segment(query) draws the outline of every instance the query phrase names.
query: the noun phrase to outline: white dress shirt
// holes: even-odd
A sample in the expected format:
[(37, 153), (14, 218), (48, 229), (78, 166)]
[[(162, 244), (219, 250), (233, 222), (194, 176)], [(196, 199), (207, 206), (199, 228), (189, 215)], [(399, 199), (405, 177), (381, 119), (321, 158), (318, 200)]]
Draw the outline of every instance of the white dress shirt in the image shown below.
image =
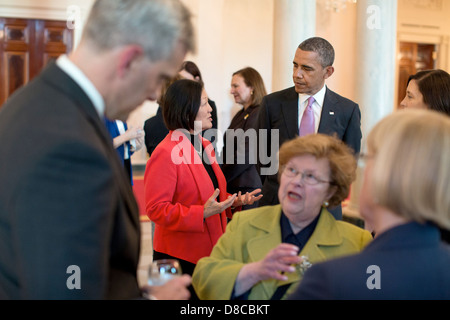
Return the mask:
[(65, 55), (61, 55), (56, 59), (56, 64), (78, 84), (90, 99), (98, 113), (101, 119), (104, 115), (105, 106), (103, 98), (96, 88), (93, 84), (79, 68)]

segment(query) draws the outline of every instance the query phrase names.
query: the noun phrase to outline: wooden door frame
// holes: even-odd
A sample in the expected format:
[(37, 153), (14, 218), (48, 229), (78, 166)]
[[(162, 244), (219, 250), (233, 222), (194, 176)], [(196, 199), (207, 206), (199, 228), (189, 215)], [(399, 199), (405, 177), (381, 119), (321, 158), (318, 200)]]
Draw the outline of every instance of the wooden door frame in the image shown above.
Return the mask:
[[(450, 62), (449, 61), (449, 47), (450, 37), (446, 35), (440, 34), (412, 33), (414, 32), (399, 32), (397, 36), (397, 49), (396, 47), (397, 56), (400, 52), (400, 42), (410, 42), (415, 43), (430, 44), (435, 45), (438, 49), (439, 53), (436, 60), (436, 68), (446, 70), (448, 70)], [(396, 57), (395, 82), (395, 94), (394, 101), (398, 101), (398, 92), (399, 70), (398, 57)]]

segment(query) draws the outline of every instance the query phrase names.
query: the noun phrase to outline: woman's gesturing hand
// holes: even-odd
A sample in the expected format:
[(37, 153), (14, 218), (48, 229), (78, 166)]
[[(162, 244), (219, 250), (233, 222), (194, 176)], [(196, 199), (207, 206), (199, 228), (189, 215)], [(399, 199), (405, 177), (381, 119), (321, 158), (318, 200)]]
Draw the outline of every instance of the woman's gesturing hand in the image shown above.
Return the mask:
[(216, 189), (212, 195), (206, 202), (204, 206), (204, 218), (207, 218), (213, 215), (221, 212), (225, 210), (231, 206), (235, 200), (237, 196), (238, 195), (234, 194), (227, 199), (221, 202), (217, 202), (216, 198), (217, 198), (220, 193), (220, 189)]
[(262, 198), (263, 195), (261, 194), (257, 196), (254, 195), (261, 193), (261, 189), (258, 188), (251, 192), (250, 193), (248, 192), (243, 195), (242, 195), (240, 191), (239, 192), (233, 204), (233, 208), (234, 207), (245, 205), (251, 205), (255, 202)]

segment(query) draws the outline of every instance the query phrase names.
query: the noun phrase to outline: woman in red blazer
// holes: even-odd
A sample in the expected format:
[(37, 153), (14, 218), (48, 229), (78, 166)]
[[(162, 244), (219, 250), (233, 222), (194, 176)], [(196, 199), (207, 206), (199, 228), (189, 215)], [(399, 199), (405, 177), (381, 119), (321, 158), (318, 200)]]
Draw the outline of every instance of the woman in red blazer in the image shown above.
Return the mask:
[(153, 242), (154, 252), (153, 259), (174, 258), (179, 259), (183, 272), (192, 275), (195, 265), (199, 259), (210, 254), (211, 250), (225, 230), (228, 218), (232, 217), (231, 208), (258, 201), (263, 195), (254, 196), (262, 191), (258, 189), (244, 195), (239, 194), (229, 195), (226, 190), (226, 180), (216, 160), (214, 149), (210, 141), (201, 137), (200, 132), (212, 127), (211, 108), (205, 91), (199, 82), (183, 79), (174, 82), (167, 90), (162, 106), (163, 117), (170, 134), (157, 146), (147, 164), (144, 177), (146, 212), (148, 216), (155, 224), (155, 229)]

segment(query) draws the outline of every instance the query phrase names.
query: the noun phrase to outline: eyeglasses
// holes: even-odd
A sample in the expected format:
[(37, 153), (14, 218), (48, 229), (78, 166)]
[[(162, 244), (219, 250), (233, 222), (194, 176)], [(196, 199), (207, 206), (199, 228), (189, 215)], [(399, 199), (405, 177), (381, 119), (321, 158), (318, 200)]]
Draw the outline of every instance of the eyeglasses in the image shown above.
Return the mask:
[(285, 166), (283, 170), (283, 175), (284, 173), (287, 177), (292, 178), (296, 177), (300, 174), (301, 175), (301, 179), (305, 184), (310, 185), (316, 185), (320, 183), (328, 183), (332, 184), (331, 181), (328, 181), (317, 178), (316, 176), (309, 172), (300, 172), (294, 168), (293, 168), (289, 166)]

